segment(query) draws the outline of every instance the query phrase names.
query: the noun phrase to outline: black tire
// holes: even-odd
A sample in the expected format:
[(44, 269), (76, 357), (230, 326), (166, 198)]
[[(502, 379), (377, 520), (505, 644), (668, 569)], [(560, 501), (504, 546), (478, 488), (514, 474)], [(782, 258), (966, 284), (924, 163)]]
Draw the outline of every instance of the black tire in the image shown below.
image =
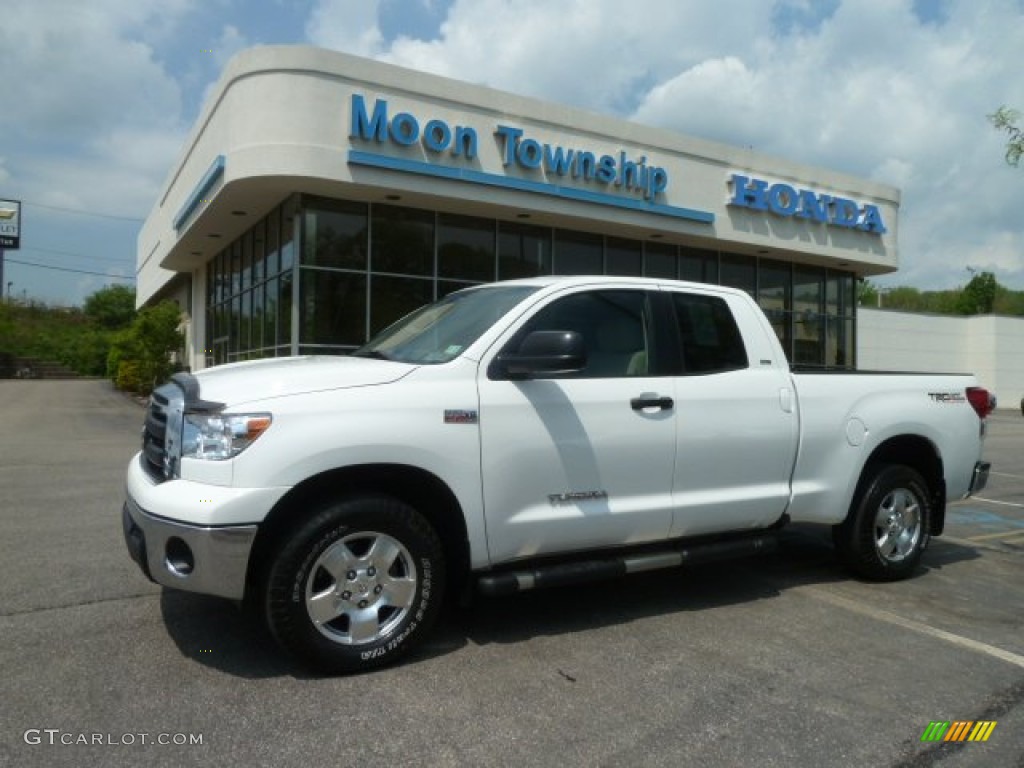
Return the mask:
[(894, 581), (907, 578), (916, 570), (929, 541), (932, 495), (922, 476), (912, 468), (901, 465), (869, 465), (865, 469), (846, 520), (833, 528), (833, 538), (841, 560), (861, 577), (876, 581)]
[(443, 594), (445, 570), (441, 544), (434, 529), (410, 506), (387, 497), (364, 497), (325, 504), (284, 542), (269, 566), (265, 594), (266, 621), (273, 636), (284, 649), (310, 668), (331, 674), (362, 671), (388, 664), (410, 651), (426, 635), (437, 617)]

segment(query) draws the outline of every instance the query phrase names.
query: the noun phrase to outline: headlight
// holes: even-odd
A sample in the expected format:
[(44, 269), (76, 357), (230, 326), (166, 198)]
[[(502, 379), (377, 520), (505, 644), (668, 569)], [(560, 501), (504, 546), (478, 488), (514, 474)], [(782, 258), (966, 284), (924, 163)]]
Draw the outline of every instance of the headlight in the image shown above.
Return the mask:
[(185, 457), (210, 460), (226, 460), (235, 457), (256, 440), (270, 426), (272, 419), (269, 413), (246, 414), (230, 414), (186, 413), (184, 419), (181, 457)]

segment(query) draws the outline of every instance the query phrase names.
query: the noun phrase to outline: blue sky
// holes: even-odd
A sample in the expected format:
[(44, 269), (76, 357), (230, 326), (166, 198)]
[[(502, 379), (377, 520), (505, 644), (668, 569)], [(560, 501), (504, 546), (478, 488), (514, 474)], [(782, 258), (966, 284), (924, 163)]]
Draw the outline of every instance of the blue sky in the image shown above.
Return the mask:
[(1024, 109), (1024, 79), (1020, 75), (1024, 37), (1024, 0), (631, 0), (307, 0), (5, 0), (0, 32), (0, 198), (23, 200), (23, 248), (8, 252), (2, 291), (55, 304), (76, 304), (103, 285), (133, 276), (137, 231), (156, 198), (205, 97), (232, 54), (256, 44), (314, 44), (628, 119), (893, 184), (903, 191), (900, 227), (901, 272), (881, 282), (929, 288), (954, 287), (969, 279), (968, 267), (993, 270), (1002, 284), (1024, 290), (1024, 218), (1019, 214), (1024, 171), (1003, 164), (1003, 141), (984, 118), (1002, 103)]

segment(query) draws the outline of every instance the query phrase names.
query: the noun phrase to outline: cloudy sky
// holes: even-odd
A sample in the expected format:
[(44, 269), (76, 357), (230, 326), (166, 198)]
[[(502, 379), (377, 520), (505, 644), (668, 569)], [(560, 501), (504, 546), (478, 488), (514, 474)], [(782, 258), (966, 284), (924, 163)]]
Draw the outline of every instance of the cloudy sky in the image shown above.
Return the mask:
[(314, 44), (583, 108), (893, 184), (901, 189), (900, 273), (881, 282), (936, 289), (961, 285), (970, 277), (967, 268), (992, 270), (1002, 284), (1024, 290), (1024, 168), (1010, 169), (1003, 160), (1005, 141), (985, 119), (1001, 104), (1024, 108), (1024, 0), (268, 0), (3, 0), (0, 18), (0, 199), (23, 200), (23, 248), (8, 252), (2, 290), (52, 303), (74, 304), (104, 285), (134, 274), (136, 236), (209, 90), (229, 58), (241, 48), (261, 44)]

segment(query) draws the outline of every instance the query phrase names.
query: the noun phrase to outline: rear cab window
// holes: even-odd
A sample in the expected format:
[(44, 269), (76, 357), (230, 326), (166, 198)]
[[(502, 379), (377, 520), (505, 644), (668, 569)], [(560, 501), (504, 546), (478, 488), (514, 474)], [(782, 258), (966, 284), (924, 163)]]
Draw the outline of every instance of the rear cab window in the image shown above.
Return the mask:
[(718, 296), (677, 292), (672, 292), (671, 296), (680, 345), (682, 375), (706, 375), (749, 368), (749, 358), (733, 313), (727, 302)]

